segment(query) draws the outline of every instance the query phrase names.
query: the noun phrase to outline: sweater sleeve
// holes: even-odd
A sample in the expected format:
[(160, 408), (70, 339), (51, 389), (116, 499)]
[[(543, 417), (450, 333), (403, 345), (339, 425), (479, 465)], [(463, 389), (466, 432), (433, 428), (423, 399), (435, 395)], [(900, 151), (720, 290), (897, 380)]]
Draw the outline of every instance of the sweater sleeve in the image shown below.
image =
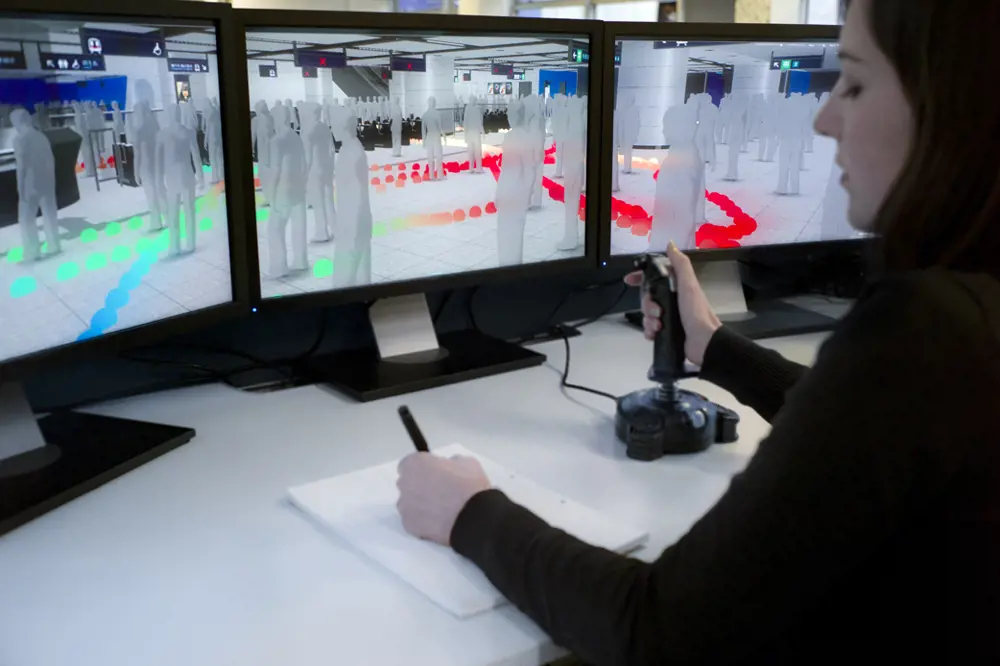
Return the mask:
[[(962, 466), (971, 442), (992, 441), (978, 412), (998, 396), (995, 350), (986, 346), (982, 314), (952, 294), (930, 293), (920, 282), (903, 281), (883, 286), (853, 312), (821, 350), (815, 366), (796, 387), (745, 471), (735, 477), (721, 500), (654, 563), (646, 563), (590, 546), (550, 526), (494, 489), (475, 496), (460, 514), (452, 533), (452, 547), (479, 566), (498, 589), (560, 644), (593, 666), (664, 664), (734, 664), (772, 642), (891, 538), (898, 527), (917, 516)], [(941, 386), (957, 373), (964, 373), (965, 398), (940, 409)]]
[(704, 364), (700, 373), (701, 378), (731, 392), (739, 401), (755, 410), (770, 423), (784, 404), (786, 394), (808, 372), (806, 367), (788, 360), (775, 351), (767, 349), (724, 326), (713, 335), (705, 354)]

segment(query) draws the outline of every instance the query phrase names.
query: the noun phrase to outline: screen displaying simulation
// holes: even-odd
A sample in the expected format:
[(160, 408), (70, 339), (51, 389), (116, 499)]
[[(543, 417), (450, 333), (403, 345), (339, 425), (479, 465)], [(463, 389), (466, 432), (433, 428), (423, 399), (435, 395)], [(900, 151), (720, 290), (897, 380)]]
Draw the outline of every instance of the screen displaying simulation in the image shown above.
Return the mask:
[(815, 134), (812, 123), (840, 76), (836, 43), (774, 43), (623, 40), (616, 49), (614, 126), (615, 156), (612, 172), (611, 252), (617, 256), (663, 250), (671, 240), (684, 249), (712, 249), (849, 239), (859, 235), (847, 224), (847, 196), (840, 184), (841, 171), (835, 164), (836, 141)]
[(214, 26), (209, 23), (89, 23), (86, 18), (14, 18), (0, 13), (0, 52), (19, 54), (16, 58), (0, 59), (0, 361), (230, 302), (232, 298), (227, 214), (223, 189), (222, 124)]
[[(270, 298), (580, 257), (584, 255), (588, 69), (570, 60), (568, 43), (587, 43), (587, 38), (567, 36), (425, 34), (252, 28), (246, 35), (252, 124), (258, 239), (263, 297)], [(302, 78), (303, 53), (318, 70), (317, 78)], [(261, 65), (273, 66), (277, 76), (261, 76)]]

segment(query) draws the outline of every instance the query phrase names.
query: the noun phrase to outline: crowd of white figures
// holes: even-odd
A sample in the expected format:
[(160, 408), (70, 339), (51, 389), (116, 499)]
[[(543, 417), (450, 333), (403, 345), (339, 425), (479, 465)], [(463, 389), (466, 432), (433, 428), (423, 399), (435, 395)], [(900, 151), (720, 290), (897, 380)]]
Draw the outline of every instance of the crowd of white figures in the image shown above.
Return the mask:
[[(372, 98), (307, 102), (277, 101), (271, 106), (261, 99), (253, 105), (252, 136), (262, 193), (270, 210), (267, 223), (267, 277), (278, 278), (309, 269), (308, 243), (333, 242), (333, 288), (343, 288), (372, 282), (371, 243), (373, 221), (367, 156), (359, 136), (360, 124), (367, 122), (389, 122), (393, 157), (402, 157), (403, 113), (398, 99)], [(559, 95), (548, 105), (540, 95), (509, 101), (506, 112), (510, 129), (501, 141), (502, 167), (496, 186), (498, 260), (501, 267), (523, 263), (524, 230), (528, 211), (543, 207), (543, 169), (548, 136), (553, 136), (557, 147), (557, 177), (566, 179), (566, 229), (558, 250), (575, 250), (579, 245), (578, 205), (585, 181), (586, 132), (586, 99)], [(433, 96), (420, 118), (422, 145), (426, 155), (429, 181), (447, 180), (443, 152), (446, 124)], [(472, 96), (461, 109), (462, 132), (471, 173), (484, 174), (484, 100)], [(313, 210), (311, 235), (308, 226), (307, 210)]]
[[(694, 247), (694, 233), (698, 225), (705, 221), (705, 196), (706, 168), (715, 171), (720, 163), (719, 146), (724, 146), (725, 181), (740, 180), (740, 156), (750, 153), (749, 143), (757, 141), (757, 161), (770, 162), (778, 159), (778, 176), (775, 193), (779, 195), (799, 195), (805, 153), (813, 152), (815, 134), (812, 122), (829, 95), (800, 94), (767, 96), (760, 94), (727, 94), (717, 107), (708, 93), (690, 95), (685, 104), (668, 108), (662, 119), (663, 138), (669, 154), (661, 161), (657, 182), (650, 239), (650, 247), (665, 247), (670, 240), (687, 243), (682, 247)], [(631, 93), (623, 93), (619, 98), (614, 125), (615, 155), (623, 156), (623, 165), (615, 158), (612, 174), (612, 190), (619, 191), (619, 173), (632, 174), (632, 155), (640, 124), (639, 110)], [(839, 184), (840, 175), (834, 166), (827, 189), (828, 193)]]
[[(204, 187), (202, 148), (210, 156), (212, 184), (224, 180), (222, 123), (218, 100), (212, 99), (200, 113), (189, 102), (167, 105), (160, 114), (155, 114), (148, 102), (140, 100), (127, 116), (116, 101), (111, 104), (111, 127), (107, 122), (108, 110), (94, 102), (73, 102), (67, 105), (73, 112), (73, 130), (82, 137), (78, 162), (82, 162), (85, 175), (90, 175), (116, 153), (113, 146), (118, 145), (132, 152), (126, 184), (143, 187), (147, 200), (150, 230), (171, 229), (169, 251), (174, 256), (195, 250), (196, 232), (195, 199), (198, 190)], [(50, 141), (42, 130), (48, 127), (45, 114), (36, 107), (35, 118), (22, 108), (11, 110), (10, 119), (15, 131), (14, 149), (18, 186), (18, 218), (26, 260), (38, 260), (42, 255), (36, 212), (41, 210), (47, 246), (46, 257), (61, 250), (56, 192), (55, 161)], [(112, 133), (111, 140), (106, 136), (109, 129)], [(187, 241), (182, 248), (182, 234)], [(200, 130), (204, 145), (199, 142)], [(106, 220), (88, 220), (93, 223)]]

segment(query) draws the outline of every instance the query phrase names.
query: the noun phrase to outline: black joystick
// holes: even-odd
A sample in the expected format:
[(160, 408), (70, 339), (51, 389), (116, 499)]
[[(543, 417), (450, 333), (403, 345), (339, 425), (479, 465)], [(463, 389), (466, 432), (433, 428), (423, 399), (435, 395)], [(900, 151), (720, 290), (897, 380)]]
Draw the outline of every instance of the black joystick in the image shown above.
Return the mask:
[(677, 387), (677, 380), (694, 374), (685, 371), (685, 334), (681, 320), (673, 269), (667, 257), (662, 255), (645, 255), (636, 261), (636, 268), (643, 271), (643, 289), (662, 310), (662, 327), (654, 340), (654, 360), (647, 377), (659, 385), (654, 388), (638, 391), (619, 398), (616, 413), (616, 435), (626, 446), (627, 457), (650, 462), (668, 454), (686, 454), (704, 451), (714, 443), (728, 443), (736, 441), (739, 416), (734, 412), (711, 402), (703, 396)]

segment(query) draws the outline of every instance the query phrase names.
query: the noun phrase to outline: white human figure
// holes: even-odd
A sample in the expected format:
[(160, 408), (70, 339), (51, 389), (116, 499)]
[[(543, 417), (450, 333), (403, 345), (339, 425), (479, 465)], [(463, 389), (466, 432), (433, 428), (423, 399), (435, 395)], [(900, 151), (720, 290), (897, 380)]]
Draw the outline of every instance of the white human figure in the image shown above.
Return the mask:
[(320, 105), (309, 105), (304, 111), (304, 121), (308, 119), (308, 128), (302, 131), (306, 148), (307, 190), (307, 203), (313, 209), (314, 229), (312, 238), (313, 242), (328, 242), (335, 223), (336, 213), (334, 202), (335, 148), (333, 138), (327, 126), (320, 121)]
[(698, 119), (697, 141), (699, 152), (713, 172), (717, 165), (717, 155), (715, 138), (718, 113), (710, 95), (704, 93), (693, 96), (697, 99), (696, 104)]
[(334, 230), (335, 243), (333, 285), (335, 289), (371, 283), (371, 242), (373, 223), (368, 182), (369, 163), (363, 146), (356, 134), (357, 118), (353, 111), (346, 109), (337, 116), (340, 125), (335, 127), (335, 134), (343, 137), (340, 151), (338, 155), (335, 182), (338, 209)]
[(437, 180), (439, 171), (441, 179), (445, 178), (445, 172), (443, 162), (443, 151), (442, 140), (443, 130), (439, 112), (437, 110), (435, 97), (429, 97), (428, 106), (422, 117), (422, 137), (427, 153), (429, 176), (430, 180)]
[(765, 102), (763, 93), (756, 93), (750, 98), (748, 107), (747, 118), (747, 140), (752, 141), (760, 138), (760, 127)]
[(778, 103), (776, 98), (773, 97), (766, 100), (760, 112), (760, 116), (758, 130), (758, 161), (766, 161), (769, 153), (773, 155), (773, 150), (777, 143), (776, 139), (777, 125), (775, 114), (775, 110)]
[(169, 105), (163, 110), (164, 124), (157, 137), (157, 159), (162, 167), (168, 226), (170, 230), (169, 254), (177, 257), (183, 250), (181, 239), (181, 217), (183, 216), (184, 230), (189, 246), (188, 253), (196, 249), (196, 230), (195, 205), (196, 185), (200, 190), (204, 185), (200, 153), (195, 132), (181, 124), (181, 111), (178, 105)]
[(852, 238), (855, 234), (848, 220), (848, 212), (849, 198), (847, 192), (841, 184), (843, 171), (835, 162), (832, 166), (824, 197), (821, 224), (821, 240)]
[(623, 92), (621, 99), (621, 106), (614, 116), (619, 125), (619, 137), (620, 143), (619, 148), (624, 156), (624, 167), (622, 172), (628, 174), (634, 173), (632, 166), (633, 149), (638, 137), (640, 118), (639, 108), (635, 104), (634, 94), (630, 92)]
[(484, 127), (483, 112), (476, 99), (472, 98), (465, 107), (464, 114), (464, 129), (465, 137), (468, 148), (468, 157), (470, 173), (483, 174), (483, 137)]
[(803, 112), (808, 113), (808, 106), (804, 104), (801, 97), (792, 97), (783, 100), (779, 122), (780, 142), (778, 164), (779, 177), (776, 192), (781, 195), (798, 195), (800, 191), (800, 175), (804, 150), (804, 136), (803, 121), (807, 118)]
[(216, 103), (210, 103), (206, 111), (205, 124), (205, 141), (212, 173), (211, 183), (215, 184), (224, 180), (224, 164), (221, 111)]
[(744, 144), (746, 114), (747, 110), (742, 97), (734, 95), (727, 106), (728, 117), (726, 123), (727, 128), (728, 160), (728, 166), (725, 181), (735, 181), (739, 179), (739, 156)]
[(565, 214), (565, 223), (563, 239), (557, 244), (557, 249), (563, 251), (575, 250), (579, 245), (579, 205), (585, 182), (586, 142), (586, 104), (581, 98), (572, 98), (567, 101), (565, 134), (563, 138), (565, 145), (565, 188), (564, 192)]
[(554, 178), (559, 179), (564, 178), (565, 166), (565, 152), (563, 144), (565, 140), (566, 126), (569, 121), (568, 112), (568, 97), (559, 92), (554, 98), (551, 105), (547, 105), (551, 113), (551, 127), (556, 149), (556, 166)]
[(717, 142), (728, 146), (728, 136), (730, 112), (730, 108), (732, 97), (732, 93), (726, 93), (720, 103), (719, 110), (719, 118), (717, 124)]
[(288, 114), (288, 122), (290, 127), (296, 130), (299, 129), (298, 122), (295, 110), (295, 107), (291, 99), (285, 99), (284, 106)]
[[(670, 108), (663, 116), (663, 125), (664, 138), (670, 149), (661, 166), (655, 189), (654, 210), (649, 241), (649, 248), (665, 247), (671, 240), (680, 243), (682, 248), (695, 248), (695, 233), (698, 225), (704, 221), (705, 163), (698, 150), (696, 139), (697, 127), (697, 110), (689, 104)], [(739, 150), (739, 142), (731, 141), (730, 150)], [(730, 139), (735, 138), (731, 132)]]
[[(87, 111), (87, 121), (88, 129), (92, 130), (104, 130), (106, 126), (104, 115), (95, 102), (90, 102)], [(97, 131), (92, 134), (94, 147), (97, 152), (95, 161), (99, 164), (104, 158), (106, 150), (105, 139), (103, 131)]]
[(507, 107), (508, 122), (511, 128), (506, 134), (502, 146), (502, 166), (495, 197), (498, 214), (497, 222), (499, 266), (520, 265), (523, 261), (523, 249), (524, 229), (529, 206), (532, 181), (537, 153), (535, 138), (525, 125), (525, 103), (521, 100), (513, 100)]
[(256, 113), (252, 125), (252, 134), (257, 156), (258, 175), (266, 201), (270, 204), (273, 196), (271, 173), (271, 142), (275, 133), (275, 126), (274, 119), (264, 101), (258, 101), (255, 106)]
[(162, 164), (156, 155), (160, 130), (159, 123), (153, 114), (148, 101), (140, 101), (135, 104), (131, 118), (130, 139), (133, 145), (135, 177), (144, 190), (150, 213), (149, 231), (158, 231), (163, 229), (163, 208), (165, 201), (163, 171)]
[(24, 108), (16, 108), (10, 114), (9, 118), (15, 132), (13, 144), (16, 168), (18, 204), (18, 220), (23, 244), (25, 261), (35, 261), (41, 257), (37, 219), (37, 211), (41, 208), (48, 250), (47, 257), (61, 252), (56, 194), (55, 158), (48, 137), (34, 126), (32, 116)]
[[(530, 189), (529, 209), (536, 210), (542, 207), (542, 184), (544, 161), (544, 119), (542, 112), (541, 98), (536, 96), (529, 96), (523, 100), (525, 115), (524, 125), (527, 131), (531, 133), (536, 147), (535, 160), (532, 162), (533, 166)], [(543, 128), (539, 131), (540, 123)]]
[(193, 104), (190, 101), (180, 102), (179, 104), (181, 124), (187, 129), (192, 131), (197, 132), (199, 123), (198, 122), (197, 112)]
[(118, 102), (116, 101), (112, 101), (112, 119), (114, 135), (114, 143), (118, 143), (128, 140), (125, 139), (126, 131), (123, 115)]
[(804, 97), (807, 101), (808, 113), (808, 120), (805, 124), (804, 130), (805, 134), (805, 141), (804, 152), (809, 153), (814, 153), (815, 134), (813, 122), (821, 106), (819, 99), (815, 94), (809, 94)]
[(388, 97), (383, 96), (381, 99), (381, 115), (383, 122), (391, 118), (392, 110), (390, 100)]
[(271, 170), (272, 186), (271, 213), (268, 221), (269, 275), (274, 279), (288, 274), (289, 270), (286, 240), (286, 227), (291, 219), (292, 262), (291, 269), (296, 270), (308, 269), (306, 207), (306, 155), (302, 139), (293, 129), (288, 107), (283, 106), (276, 109), (274, 113), (276, 132), (271, 141)]
[(391, 122), (392, 157), (402, 157), (402, 137), (403, 115), (398, 98), (393, 98), (390, 103), (390, 110), (389, 115)]

